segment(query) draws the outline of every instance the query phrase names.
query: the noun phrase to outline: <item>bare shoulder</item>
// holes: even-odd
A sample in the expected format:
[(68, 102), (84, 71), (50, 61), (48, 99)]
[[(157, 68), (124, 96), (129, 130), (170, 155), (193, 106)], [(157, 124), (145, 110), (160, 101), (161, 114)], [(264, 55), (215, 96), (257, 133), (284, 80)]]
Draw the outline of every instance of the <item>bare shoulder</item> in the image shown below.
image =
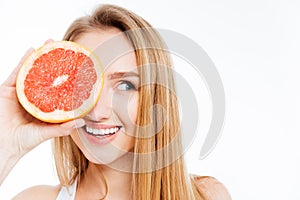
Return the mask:
[(214, 177), (206, 176), (193, 176), (194, 182), (197, 188), (205, 198), (207, 200), (231, 200), (231, 197), (228, 191), (224, 185), (215, 178)]
[(37, 199), (50, 200), (54, 200), (56, 199), (60, 189), (60, 186), (53, 186), (41, 185), (37, 185), (39, 186), (34, 186), (27, 189), (26, 189), (13, 198), (13, 200), (30, 200)]

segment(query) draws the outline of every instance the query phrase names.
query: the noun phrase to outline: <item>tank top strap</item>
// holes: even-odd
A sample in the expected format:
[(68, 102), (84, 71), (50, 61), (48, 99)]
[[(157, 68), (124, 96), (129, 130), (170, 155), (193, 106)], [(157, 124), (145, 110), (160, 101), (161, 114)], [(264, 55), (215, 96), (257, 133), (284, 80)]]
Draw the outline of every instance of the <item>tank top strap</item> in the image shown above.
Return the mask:
[(57, 200), (74, 200), (75, 198), (76, 191), (77, 185), (77, 178), (72, 185), (68, 187), (70, 188), (68, 189), (64, 186), (62, 186), (56, 199)]

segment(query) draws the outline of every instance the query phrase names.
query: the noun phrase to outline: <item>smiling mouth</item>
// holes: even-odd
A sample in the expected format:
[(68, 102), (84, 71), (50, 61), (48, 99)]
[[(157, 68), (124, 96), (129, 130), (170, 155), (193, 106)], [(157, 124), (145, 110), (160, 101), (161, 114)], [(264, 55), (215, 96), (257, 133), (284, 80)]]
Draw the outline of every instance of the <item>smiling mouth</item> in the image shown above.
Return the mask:
[(90, 135), (98, 137), (109, 136), (113, 135), (120, 130), (122, 126), (118, 126), (111, 128), (101, 129), (97, 129), (90, 127), (86, 125), (83, 128), (85, 129), (86, 133), (90, 134)]

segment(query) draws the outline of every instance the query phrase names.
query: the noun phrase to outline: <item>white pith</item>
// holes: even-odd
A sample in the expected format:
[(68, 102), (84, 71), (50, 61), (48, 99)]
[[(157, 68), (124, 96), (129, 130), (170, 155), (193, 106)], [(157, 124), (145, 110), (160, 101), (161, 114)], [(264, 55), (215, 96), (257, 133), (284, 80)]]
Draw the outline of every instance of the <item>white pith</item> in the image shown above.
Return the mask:
[[(57, 42), (52, 42), (45, 45), (35, 51), (29, 55), (23, 64), (18, 74), (16, 84), (16, 88), (17, 94), (19, 101), (26, 111), (33, 115), (34, 117), (46, 122), (54, 123), (58, 123), (67, 121), (84, 116), (94, 107), (100, 97), (103, 85), (103, 69), (100, 61), (96, 54), (94, 54), (91, 50), (76, 43), (71, 42), (67, 41), (55, 41)], [(56, 48), (62, 48), (72, 50), (76, 52), (80, 52), (86, 55), (93, 61), (97, 76), (97, 80), (93, 87), (90, 94), (88, 98), (84, 100), (81, 106), (75, 109), (68, 111), (57, 109), (52, 112), (43, 112), (36, 106), (32, 103), (28, 101), (24, 91), (24, 83), (26, 76), (29, 72), (32, 67), (35, 60), (45, 53), (47, 53)], [(52, 84), (52, 86), (58, 86), (62, 84), (69, 79), (68, 75), (62, 75), (57, 77)]]
[(52, 84), (52, 86), (55, 86), (53, 87), (58, 86), (60, 85), (66, 81), (67, 81), (69, 76), (67, 75), (61, 75), (63, 76), (58, 76), (54, 81)]

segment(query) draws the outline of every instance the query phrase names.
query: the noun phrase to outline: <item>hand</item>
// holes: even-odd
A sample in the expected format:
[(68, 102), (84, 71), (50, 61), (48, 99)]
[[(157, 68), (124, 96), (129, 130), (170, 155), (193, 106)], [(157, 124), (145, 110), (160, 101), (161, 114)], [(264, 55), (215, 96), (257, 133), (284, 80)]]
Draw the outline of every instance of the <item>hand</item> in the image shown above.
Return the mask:
[(15, 86), (17, 74), (24, 61), (34, 49), (29, 49), (26, 53), (19, 64), (8, 78), (0, 87), (0, 123), (1, 127), (0, 132), (0, 152), (2, 156), (5, 155), (8, 157), (15, 157), (20, 158), (26, 153), (39, 144), (48, 139), (59, 136), (65, 136), (70, 134), (75, 127), (79, 127), (84, 125), (84, 120), (79, 119), (61, 124), (51, 124), (39, 121), (26, 112), (19, 103), (16, 94), (16, 90)]

